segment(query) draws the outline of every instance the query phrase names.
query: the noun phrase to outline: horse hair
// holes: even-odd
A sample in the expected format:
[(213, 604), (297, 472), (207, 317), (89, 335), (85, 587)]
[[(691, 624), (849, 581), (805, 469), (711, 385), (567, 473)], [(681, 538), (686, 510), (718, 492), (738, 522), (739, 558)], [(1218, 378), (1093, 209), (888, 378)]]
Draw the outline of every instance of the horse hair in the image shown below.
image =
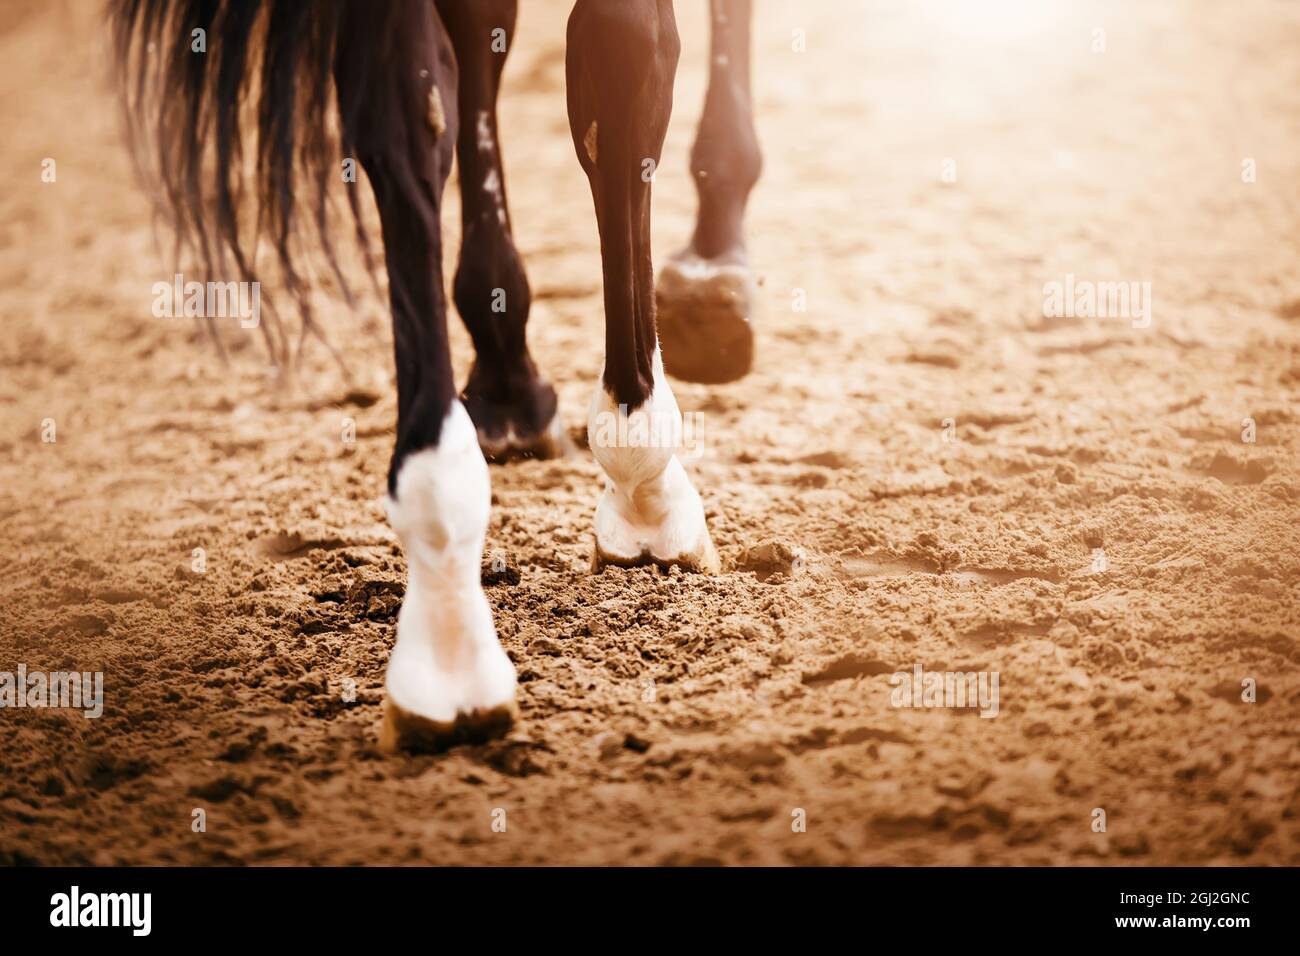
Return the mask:
[[(352, 295), (339, 267), (329, 228), (331, 207), (329, 184), (353, 149), (343, 132), (365, 104), (369, 75), (384, 64), (385, 42), (368, 45), (357, 68), (361, 81), (336, 94), (333, 69), (337, 42), (350, 14), (383, 19), (370, 36), (388, 38), (400, 3), (348, 0), (109, 0), (109, 11), (122, 88), (126, 128), (139, 174), (151, 188), (159, 214), (173, 225), (176, 260), (186, 252), (195, 252), (210, 277), (226, 270), (231, 258), (241, 280), (256, 280), (257, 251), (263, 238), (271, 243), (285, 287), (296, 301), (303, 323), (298, 351), (308, 330), (321, 334), (313, 319), (295, 236), (300, 201), (308, 210), (322, 253), (349, 303)], [(373, 279), (374, 263), (353, 177), (345, 186), (356, 238)], [(279, 343), (264, 322), (263, 333), (273, 361), (282, 365), (290, 359), (288, 343), (278, 321)], [(256, 138), (248, 151), (243, 122), (246, 111)], [(196, 30), (202, 30), (207, 50), (194, 51)]]

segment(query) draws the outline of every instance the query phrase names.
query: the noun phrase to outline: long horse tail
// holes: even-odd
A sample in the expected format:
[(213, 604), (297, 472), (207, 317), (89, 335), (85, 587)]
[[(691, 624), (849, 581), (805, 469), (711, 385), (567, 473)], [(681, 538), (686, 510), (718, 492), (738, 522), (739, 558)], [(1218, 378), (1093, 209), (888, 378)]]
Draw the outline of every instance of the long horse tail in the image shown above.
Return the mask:
[[(161, 214), (174, 225), (176, 258), (195, 252), (210, 276), (226, 273), (231, 259), (242, 280), (256, 281), (257, 248), (264, 239), (272, 246), (284, 285), (297, 302), (303, 322), (298, 351), (308, 330), (321, 334), (312, 317), (306, 281), (299, 269), (298, 204), (308, 212), (320, 247), (345, 296), (351, 299), (330, 238), (330, 182), (344, 180), (355, 232), (372, 277), (374, 260), (363, 227), (355, 179), (340, 174), (350, 146), (342, 133), (365, 104), (366, 78), (382, 65), (383, 49), (360, 51), (359, 81), (338, 92), (334, 79), (335, 52), (350, 16), (389, 17), (398, 4), (341, 0), (107, 0), (120, 75), (126, 126), (138, 169), (151, 186)], [(288, 364), (291, 350), (281, 322), (275, 336), (265, 322), (263, 332), (274, 362)], [(379, 28), (367, 36), (386, 37), (393, 34)], [(255, 138), (244, 133), (244, 111)], [(335, 107), (343, 121), (330, 128)]]

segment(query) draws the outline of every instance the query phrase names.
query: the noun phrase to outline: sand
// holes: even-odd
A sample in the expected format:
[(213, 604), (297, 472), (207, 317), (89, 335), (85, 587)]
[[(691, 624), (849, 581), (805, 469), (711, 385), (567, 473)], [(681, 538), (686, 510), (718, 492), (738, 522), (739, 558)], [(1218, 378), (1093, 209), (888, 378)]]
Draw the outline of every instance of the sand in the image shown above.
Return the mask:
[[(506, 739), (437, 756), (383, 756), (376, 747), (385, 664), (404, 587), (404, 563), (381, 507), (396, 404), (386, 309), (351, 250), (344, 266), (361, 291), (354, 309), (323, 283), (319, 316), (350, 377), (313, 341), (291, 389), (273, 381), (258, 332), (222, 323), (228, 366), (192, 322), (151, 315), (152, 286), (176, 271), (121, 143), (97, 3), (10, 3), (0, 40), (4, 184), (0, 198), (0, 668), (103, 671), (104, 716), (35, 708), (0, 710), (0, 862), (51, 864), (1300, 864), (1300, 601), (1300, 422), (1300, 8), (1271, 2), (998, 3), (983, 17), (938, 4), (850, 3), (758, 3), (755, 93), (765, 169), (749, 213), (750, 252), (762, 284), (756, 369), (734, 386), (675, 385), (683, 410), (698, 414), (702, 453), (688, 462), (726, 567), (717, 578), (637, 569), (588, 573), (599, 470), (589, 455), (495, 467), (485, 580), (502, 641), (519, 669), (522, 720)], [(563, 92), (563, 3), (528, 0), (509, 67), (501, 118), (512, 214), (535, 296), (529, 340), (576, 438), (601, 363), (601, 286), (595, 217), (567, 130)], [(695, 204), (685, 160), (704, 96), (704, 4), (683, 0), (676, 110), (655, 188), (655, 255), (662, 260), (688, 238)], [(922, 669), (999, 675), (999, 710), (893, 707), (891, 674)], [(1067, 280), (1151, 283), (1150, 317), (1045, 318), (1044, 284)], [(472, 354), (454, 314), (455, 359), (462, 380)], [(454, 190), (447, 217), (449, 248), (458, 246)]]

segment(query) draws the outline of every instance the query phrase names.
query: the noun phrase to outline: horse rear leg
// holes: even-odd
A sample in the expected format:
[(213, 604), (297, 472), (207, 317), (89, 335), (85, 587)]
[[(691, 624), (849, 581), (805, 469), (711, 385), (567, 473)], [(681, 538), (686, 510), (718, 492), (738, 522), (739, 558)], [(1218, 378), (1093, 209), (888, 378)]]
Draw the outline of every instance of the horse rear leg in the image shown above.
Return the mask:
[(635, 564), (650, 561), (708, 571), (718, 570), (718, 559), (707, 529), (701, 502), (676, 455), (682, 436), (682, 417), (664, 374), (657, 341), (650, 240), (651, 183), (671, 111), (672, 86), (679, 46), (671, 0), (578, 0), (569, 20), (566, 64), (569, 117), (575, 148), (592, 189), (601, 241), (606, 326), (605, 365), (589, 409), (588, 432), (590, 447), (609, 479), (596, 513), (595, 569), (606, 563)]
[(446, 326), (439, 213), (457, 127), (455, 59), (432, 3), (404, 3), (391, 19), (355, 3), (337, 53), (336, 74), (341, 104), (358, 103), (360, 108), (343, 107), (345, 140), (367, 171), (380, 215), (390, 289), (398, 384), (397, 436), (388, 479), (388, 516), (407, 558), (408, 581), (387, 673), (383, 744), (386, 748), (437, 749), (462, 740), (480, 739), (505, 729), (514, 718), (515, 671), (496, 638), (491, 611), (480, 582), (480, 566), (490, 506), (489, 473), (470, 418), (456, 396)]
[(477, 428), (480, 444), (490, 462), (519, 457), (553, 458), (563, 453), (569, 443), (557, 411), (556, 391), (540, 376), (527, 348), (525, 332), (530, 306), (530, 289), (511, 230), (496, 110), (501, 75), (515, 32), (517, 0), (438, 0), (437, 7), (453, 46), (459, 68), (458, 109), (461, 120), (456, 149), (460, 173), (462, 241), (453, 287), (454, 302), (476, 348), (476, 359), (461, 397)]
[(753, 122), (750, 83), (750, 40), (751, 0), (711, 0), (711, 53), (707, 97), (690, 159), (699, 199), (696, 227), (690, 245), (671, 259), (661, 271), (657, 288), (660, 331), (665, 365), (670, 375), (689, 381), (716, 384), (743, 378), (752, 365), (754, 345), (751, 321), (757, 293), (745, 250), (743, 222), (748, 195), (760, 176), (761, 158)]

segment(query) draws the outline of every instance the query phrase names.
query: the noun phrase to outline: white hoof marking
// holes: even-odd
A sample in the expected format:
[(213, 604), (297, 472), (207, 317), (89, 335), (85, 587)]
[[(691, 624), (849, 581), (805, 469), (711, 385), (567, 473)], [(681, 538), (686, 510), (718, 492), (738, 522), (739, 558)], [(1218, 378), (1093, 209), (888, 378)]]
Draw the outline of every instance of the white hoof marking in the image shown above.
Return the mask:
[(472, 422), (460, 401), (454, 401), (443, 424), (439, 446), (410, 455), (402, 465), (396, 483), (396, 496), (387, 500), (389, 521), (403, 544), (408, 564), (408, 583), (397, 626), (397, 639), (388, 667), (386, 685), (389, 703), (405, 714), (446, 725), (460, 717), (514, 705), (515, 669), (496, 637), (491, 611), (481, 585), (480, 569), (490, 505), (489, 473)]
[(636, 563), (647, 559), (662, 563), (681, 563), (716, 572), (718, 561), (707, 529), (702, 502), (676, 455), (682, 436), (682, 416), (663, 371), (661, 357), (655, 351), (653, 392), (644, 404), (629, 412), (625, 406), (617, 405), (599, 382), (589, 410), (588, 429), (589, 446), (608, 477), (595, 517), (597, 562)]

